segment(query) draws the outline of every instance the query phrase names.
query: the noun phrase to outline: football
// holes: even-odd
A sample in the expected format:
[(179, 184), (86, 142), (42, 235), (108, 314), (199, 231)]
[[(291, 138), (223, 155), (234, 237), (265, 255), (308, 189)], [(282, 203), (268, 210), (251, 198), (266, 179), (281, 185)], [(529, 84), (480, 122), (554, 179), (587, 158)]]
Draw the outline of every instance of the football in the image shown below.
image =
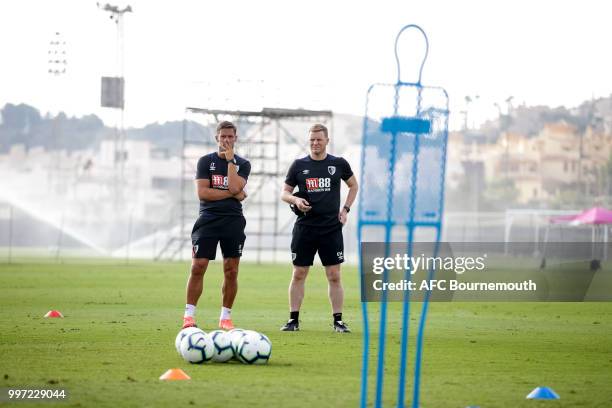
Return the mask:
[(234, 353), (231, 344), (230, 337), (228, 333), (222, 330), (215, 330), (208, 333), (211, 338), (213, 342), (214, 346), (214, 353), (211, 361), (218, 362), (226, 362), (230, 360), (234, 355)]
[(270, 358), (272, 345), (268, 337), (261, 333), (252, 331), (248, 331), (240, 340), (237, 347), (237, 351), (236, 355), (238, 360), (246, 364), (266, 364)]
[(188, 335), (196, 332), (200, 332), (205, 333), (200, 329), (196, 327), (189, 327), (181, 330), (177, 335), (175, 341), (175, 347), (179, 355), (181, 354), (180, 347), (181, 341), (184, 337)]
[(245, 335), (248, 330), (244, 330), (239, 328), (235, 328), (227, 332), (227, 336), (229, 337), (232, 350), (234, 354), (235, 356), (238, 344), (241, 338)]
[(188, 362), (195, 364), (200, 364), (211, 360), (214, 354), (215, 350), (214, 344), (210, 335), (200, 331), (196, 331), (183, 337), (180, 344), (180, 352), (182, 357)]

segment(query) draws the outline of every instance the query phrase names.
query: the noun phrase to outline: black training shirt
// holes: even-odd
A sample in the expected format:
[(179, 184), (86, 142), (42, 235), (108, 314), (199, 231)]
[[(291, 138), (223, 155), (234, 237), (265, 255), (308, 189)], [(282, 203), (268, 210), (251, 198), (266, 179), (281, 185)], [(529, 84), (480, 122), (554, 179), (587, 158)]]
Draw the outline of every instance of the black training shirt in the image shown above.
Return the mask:
[(313, 208), (305, 214), (298, 217), (296, 224), (322, 227), (341, 226), (338, 216), (340, 208), (340, 195), (341, 179), (347, 181), (353, 174), (348, 162), (343, 158), (328, 154), (324, 160), (314, 160), (309, 156), (295, 160), (289, 169), (285, 180), (286, 184), (293, 187), (298, 186), (300, 192), (306, 192), (306, 199)]
[[(197, 165), (196, 179), (208, 179), (210, 183), (210, 188), (228, 190), (228, 180), (227, 176), (228, 168), (228, 162), (223, 158), (219, 157), (218, 152), (214, 152), (200, 158)], [(235, 198), (232, 197), (216, 201), (210, 201), (200, 200), (200, 208), (199, 212), (200, 216), (213, 215), (242, 215), (242, 204)], [(238, 167), (237, 171), (238, 175), (247, 180), (251, 170), (251, 166), (249, 161), (237, 155), (234, 155)]]

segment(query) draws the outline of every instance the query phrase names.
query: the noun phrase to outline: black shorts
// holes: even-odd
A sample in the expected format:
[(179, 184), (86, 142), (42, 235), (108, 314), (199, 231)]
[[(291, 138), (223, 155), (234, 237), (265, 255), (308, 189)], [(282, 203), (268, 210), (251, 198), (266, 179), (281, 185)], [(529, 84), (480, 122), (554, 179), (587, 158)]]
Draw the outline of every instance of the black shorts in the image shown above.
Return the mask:
[(329, 266), (339, 264), (344, 262), (344, 252), (342, 228), (323, 230), (317, 227), (307, 226), (295, 224), (293, 229), (291, 247), (293, 265), (298, 266), (309, 266), (313, 265), (315, 253), (318, 252), (320, 260), (324, 266)]
[(192, 258), (205, 258), (211, 260), (216, 258), (217, 245), (219, 241), (223, 258), (235, 258), (241, 256), (246, 237), (244, 231), (247, 222), (243, 216), (218, 216), (214, 217), (209, 216), (198, 218), (192, 230)]

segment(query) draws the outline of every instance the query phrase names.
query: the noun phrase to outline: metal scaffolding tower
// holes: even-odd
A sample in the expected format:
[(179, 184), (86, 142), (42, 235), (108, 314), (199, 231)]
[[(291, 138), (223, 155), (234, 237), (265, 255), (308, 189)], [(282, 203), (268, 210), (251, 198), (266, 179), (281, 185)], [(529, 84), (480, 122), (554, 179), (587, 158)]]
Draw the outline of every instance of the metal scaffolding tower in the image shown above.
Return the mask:
[[(278, 250), (287, 250), (288, 245), (280, 246), (279, 237), (290, 237), (293, 220), (279, 198), (287, 166), (296, 156), (309, 152), (306, 134), (308, 126), (304, 126), (304, 122), (326, 124), (331, 128), (332, 112), (327, 110), (317, 110), (266, 108), (259, 111), (219, 110), (188, 107), (186, 113), (203, 115), (206, 123), (215, 124), (222, 120), (231, 120), (238, 128), (237, 153), (251, 161), (251, 172), (247, 186), (248, 197), (242, 204), (247, 221), (245, 250), (256, 254), (256, 262), (260, 262), (265, 258), (275, 261)], [(175, 259), (191, 247), (191, 228), (198, 214), (198, 201), (194, 194), (193, 181), (199, 157), (216, 149), (214, 125), (207, 127), (208, 134), (195, 133), (189, 129), (189, 125), (186, 120), (183, 127), (182, 162), (180, 210), (180, 227), (177, 235), (171, 237), (157, 257)], [(299, 126), (300, 135), (296, 137), (291, 128)]]

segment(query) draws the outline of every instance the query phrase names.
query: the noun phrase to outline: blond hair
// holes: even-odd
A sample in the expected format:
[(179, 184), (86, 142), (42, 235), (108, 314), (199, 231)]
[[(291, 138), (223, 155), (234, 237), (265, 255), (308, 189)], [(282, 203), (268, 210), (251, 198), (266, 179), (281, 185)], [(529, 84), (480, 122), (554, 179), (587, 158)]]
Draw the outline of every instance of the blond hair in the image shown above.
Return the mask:
[(309, 128), (309, 133), (319, 132), (323, 132), (324, 133), (326, 138), (330, 138), (328, 136), (328, 131), (327, 127), (322, 124), (318, 123), (316, 123)]

